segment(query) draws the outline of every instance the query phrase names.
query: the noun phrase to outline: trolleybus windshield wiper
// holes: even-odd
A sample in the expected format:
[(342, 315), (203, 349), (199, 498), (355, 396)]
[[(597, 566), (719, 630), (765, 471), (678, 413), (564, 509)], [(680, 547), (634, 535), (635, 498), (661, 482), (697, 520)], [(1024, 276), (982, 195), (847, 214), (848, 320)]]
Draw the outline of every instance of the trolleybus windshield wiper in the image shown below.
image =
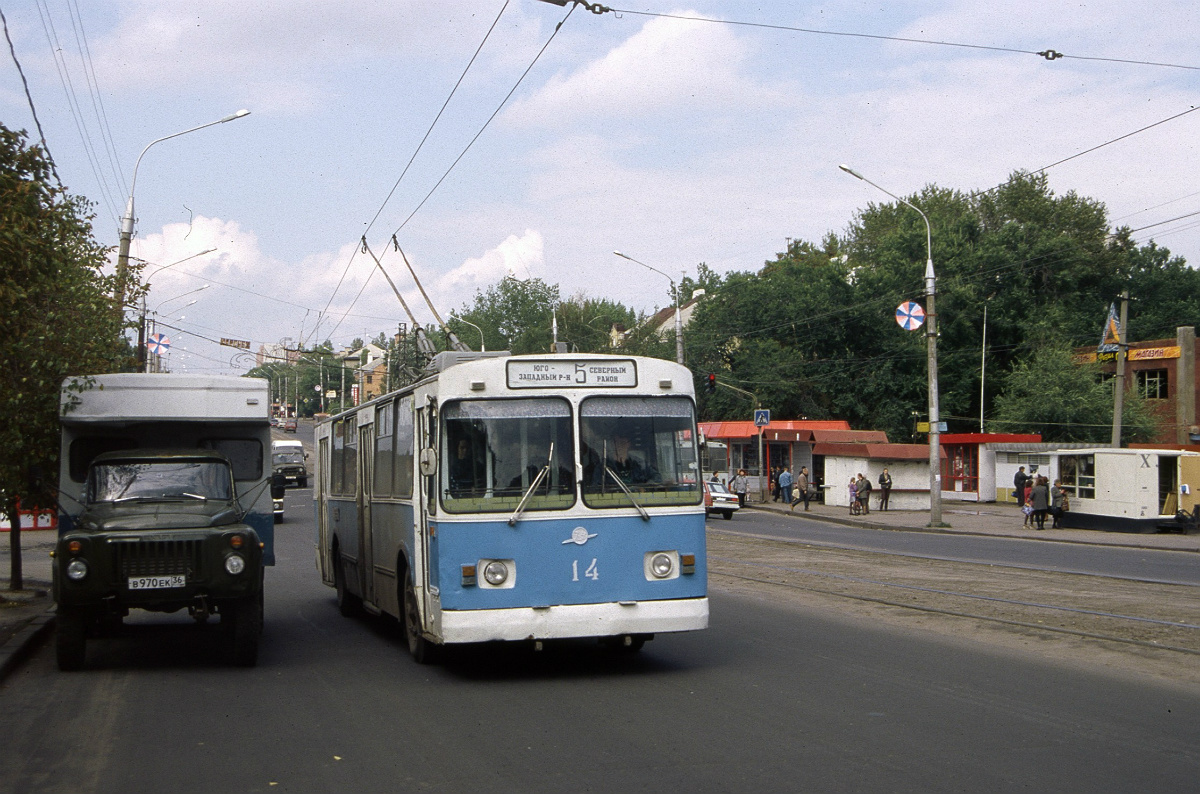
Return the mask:
[(604, 467), (605, 472), (614, 480), (630, 499), (633, 505), (638, 511), (644, 521), (650, 521), (650, 516), (646, 509), (639, 504), (631, 490), (613, 471), (605, 462)]
[(525, 492), (517, 507), (507, 522), (510, 527), (515, 525), (524, 511), (526, 503), (534, 491), (549, 472), (552, 463), (554, 448), (554, 442), (551, 441), (546, 465), (540, 470), (529, 487)]

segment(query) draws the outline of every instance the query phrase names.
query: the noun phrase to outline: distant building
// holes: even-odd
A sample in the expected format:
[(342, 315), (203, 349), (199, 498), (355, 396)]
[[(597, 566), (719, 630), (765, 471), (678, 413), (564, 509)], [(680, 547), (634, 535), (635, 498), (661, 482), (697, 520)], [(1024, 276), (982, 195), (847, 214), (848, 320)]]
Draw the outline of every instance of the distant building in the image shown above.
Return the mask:
[[(1200, 431), (1197, 427), (1198, 399), (1200, 381), (1196, 366), (1198, 347), (1194, 326), (1177, 327), (1176, 337), (1130, 343), (1126, 365), (1125, 388), (1128, 393), (1135, 389), (1149, 402), (1160, 425), (1160, 433), (1151, 441), (1156, 444), (1184, 444), (1200, 440)], [(1075, 352), (1077, 361), (1101, 361), (1104, 373), (1116, 373), (1116, 353), (1098, 352), (1096, 346), (1076, 348)]]
[(256, 366), (262, 366), (268, 363), (277, 362), (295, 365), (299, 360), (301, 351), (297, 348), (290, 348), (281, 344), (265, 344), (260, 346), (256, 354)]

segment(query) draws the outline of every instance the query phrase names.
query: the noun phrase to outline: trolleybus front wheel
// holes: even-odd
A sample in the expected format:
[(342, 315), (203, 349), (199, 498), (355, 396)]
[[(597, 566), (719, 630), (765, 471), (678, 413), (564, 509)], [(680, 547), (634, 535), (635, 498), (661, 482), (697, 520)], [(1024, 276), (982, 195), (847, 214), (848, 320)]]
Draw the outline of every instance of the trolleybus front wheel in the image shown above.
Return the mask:
[(347, 617), (353, 617), (359, 614), (362, 604), (361, 599), (348, 591), (346, 586), (344, 565), (339, 551), (335, 556), (334, 576), (337, 605), (341, 615)]
[(405, 580), (402, 609), (405, 633), (409, 650), (417, 664), (429, 664), (435, 661), (439, 647), (425, 638), (421, 631), (419, 608), (412, 576), (410, 572)]

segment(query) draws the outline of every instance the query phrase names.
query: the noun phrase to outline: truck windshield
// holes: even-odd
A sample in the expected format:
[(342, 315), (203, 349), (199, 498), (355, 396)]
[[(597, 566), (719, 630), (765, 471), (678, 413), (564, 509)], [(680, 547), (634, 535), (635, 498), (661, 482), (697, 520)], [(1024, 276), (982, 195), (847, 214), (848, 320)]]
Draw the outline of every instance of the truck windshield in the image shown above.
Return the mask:
[(219, 461), (148, 461), (140, 460), (97, 464), (93, 465), (88, 484), (88, 501), (92, 503), (104, 502), (174, 500), (231, 500), (231, 473), (228, 465)]
[(442, 413), (444, 425), (441, 475), (443, 504), (448, 512), (510, 512), (516, 509), (541, 472), (546, 470), (526, 501), (525, 510), (566, 509), (575, 502), (575, 489), (572, 474), (574, 457), (570, 406), (566, 401), (550, 398), (482, 401), (458, 401), (446, 404)]
[(274, 466), (293, 465), (303, 465), (304, 461), (302, 453), (298, 452), (276, 452), (273, 457)]
[(697, 465), (693, 403), (689, 399), (680, 397), (630, 397), (591, 397), (582, 403), (580, 416), (584, 503), (591, 507), (623, 507), (632, 505), (626, 489), (633, 494), (633, 502), (642, 506), (698, 503), (700, 499)]

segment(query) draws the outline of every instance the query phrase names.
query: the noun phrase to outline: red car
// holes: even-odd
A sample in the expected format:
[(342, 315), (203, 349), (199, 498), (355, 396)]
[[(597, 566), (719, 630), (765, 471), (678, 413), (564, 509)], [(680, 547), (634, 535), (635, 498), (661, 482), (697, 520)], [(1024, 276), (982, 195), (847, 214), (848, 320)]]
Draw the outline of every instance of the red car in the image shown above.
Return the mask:
[(727, 520), (731, 520), (735, 511), (740, 507), (738, 497), (730, 491), (722, 482), (703, 481), (706, 514), (719, 513)]
[(298, 424), (296, 418), (289, 418), (283, 421), (283, 430), (286, 432), (297, 432)]

